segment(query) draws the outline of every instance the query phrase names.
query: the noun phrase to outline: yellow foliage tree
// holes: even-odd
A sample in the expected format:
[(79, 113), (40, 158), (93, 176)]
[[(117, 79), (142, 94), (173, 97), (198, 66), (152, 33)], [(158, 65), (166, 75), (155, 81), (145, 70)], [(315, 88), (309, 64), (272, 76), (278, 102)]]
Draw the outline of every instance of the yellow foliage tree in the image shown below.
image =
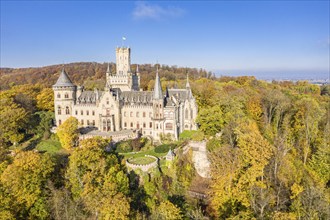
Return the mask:
[(48, 111), (54, 111), (54, 93), (52, 89), (50, 88), (44, 88), (37, 96), (36, 98), (37, 102), (37, 108), (41, 110)]
[(66, 149), (69, 149), (73, 147), (77, 146), (78, 138), (79, 138), (78, 125), (78, 120), (74, 117), (70, 116), (65, 122), (59, 126), (57, 130), (57, 134), (61, 143), (62, 147)]

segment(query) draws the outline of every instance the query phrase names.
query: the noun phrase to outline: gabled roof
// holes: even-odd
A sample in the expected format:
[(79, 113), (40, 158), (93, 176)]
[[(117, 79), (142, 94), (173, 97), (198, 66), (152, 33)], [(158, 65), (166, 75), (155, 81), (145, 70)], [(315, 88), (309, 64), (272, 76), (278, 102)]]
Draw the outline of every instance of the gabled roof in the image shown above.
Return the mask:
[(74, 86), (74, 85), (65, 71), (64, 68), (63, 68), (61, 73), (57, 81), (53, 86), (57, 87), (70, 86)]

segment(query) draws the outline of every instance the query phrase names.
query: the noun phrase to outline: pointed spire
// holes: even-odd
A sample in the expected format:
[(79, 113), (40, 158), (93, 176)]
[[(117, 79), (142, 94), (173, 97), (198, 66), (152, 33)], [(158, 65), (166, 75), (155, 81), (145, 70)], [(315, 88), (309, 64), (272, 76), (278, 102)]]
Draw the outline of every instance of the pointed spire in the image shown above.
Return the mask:
[(57, 87), (68, 86), (74, 86), (74, 85), (70, 79), (68, 75), (65, 71), (64, 67), (63, 66), (62, 71), (57, 81), (53, 86), (59, 86)]
[(190, 89), (189, 76), (187, 71), (187, 76), (186, 89)]
[(110, 73), (110, 63), (108, 63), (107, 69), (106, 73)]
[(166, 86), (166, 92), (165, 96), (168, 98), (169, 97), (169, 93), (168, 86)]
[(156, 99), (163, 99), (162, 90), (160, 80), (158, 73), (158, 65), (157, 67), (156, 76), (154, 89), (153, 98)]

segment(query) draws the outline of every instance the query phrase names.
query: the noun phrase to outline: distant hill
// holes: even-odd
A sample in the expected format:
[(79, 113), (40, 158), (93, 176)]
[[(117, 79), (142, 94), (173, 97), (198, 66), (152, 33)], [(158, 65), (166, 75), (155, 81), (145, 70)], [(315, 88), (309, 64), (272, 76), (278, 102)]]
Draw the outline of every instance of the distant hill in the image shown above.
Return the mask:
[[(13, 85), (30, 84), (41, 84), (47, 87), (51, 87), (56, 82), (63, 67), (64, 66), (59, 64), (55, 65), (33, 68), (0, 68), (0, 90), (5, 90), (9, 88)], [(88, 88), (93, 87), (103, 87), (105, 82), (105, 75), (107, 67), (107, 63), (85, 62), (73, 63), (65, 64), (65, 69), (72, 81), (76, 84), (83, 85)], [(189, 72), (189, 77), (193, 79), (211, 76), (211, 73), (206, 72), (205, 70), (193, 68), (186, 68), (174, 66), (161, 65), (160, 70), (160, 77), (162, 77), (169, 81), (181, 80), (186, 78), (186, 73)], [(147, 89), (149, 81), (154, 79), (155, 67), (150, 64), (139, 65), (139, 71), (141, 74), (141, 88)], [(115, 63), (110, 63), (112, 72), (115, 72)], [(136, 64), (132, 64), (131, 69), (134, 73), (136, 69)]]

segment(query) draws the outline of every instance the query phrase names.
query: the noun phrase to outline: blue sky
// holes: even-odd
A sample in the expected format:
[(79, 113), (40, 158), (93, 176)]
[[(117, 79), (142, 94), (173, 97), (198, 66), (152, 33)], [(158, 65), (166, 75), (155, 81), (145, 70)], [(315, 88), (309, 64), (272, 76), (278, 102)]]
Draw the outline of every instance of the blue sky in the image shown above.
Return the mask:
[(30, 67), (84, 61), (106, 62), (115, 60), (115, 47), (122, 45), (122, 36), (126, 37), (125, 45), (132, 47), (132, 63), (159, 63), (163, 64), (202, 68), (221, 74), (270, 74), (292, 74), (303, 73), (309, 75), (318, 74), (329, 76), (329, 51), (330, 45), (329, 22), (329, 1), (186, 1), (182, 2), (170, 1), (125, 1), (121, 2), (95, 1), (43, 1), (1, 1), (1, 67)]

